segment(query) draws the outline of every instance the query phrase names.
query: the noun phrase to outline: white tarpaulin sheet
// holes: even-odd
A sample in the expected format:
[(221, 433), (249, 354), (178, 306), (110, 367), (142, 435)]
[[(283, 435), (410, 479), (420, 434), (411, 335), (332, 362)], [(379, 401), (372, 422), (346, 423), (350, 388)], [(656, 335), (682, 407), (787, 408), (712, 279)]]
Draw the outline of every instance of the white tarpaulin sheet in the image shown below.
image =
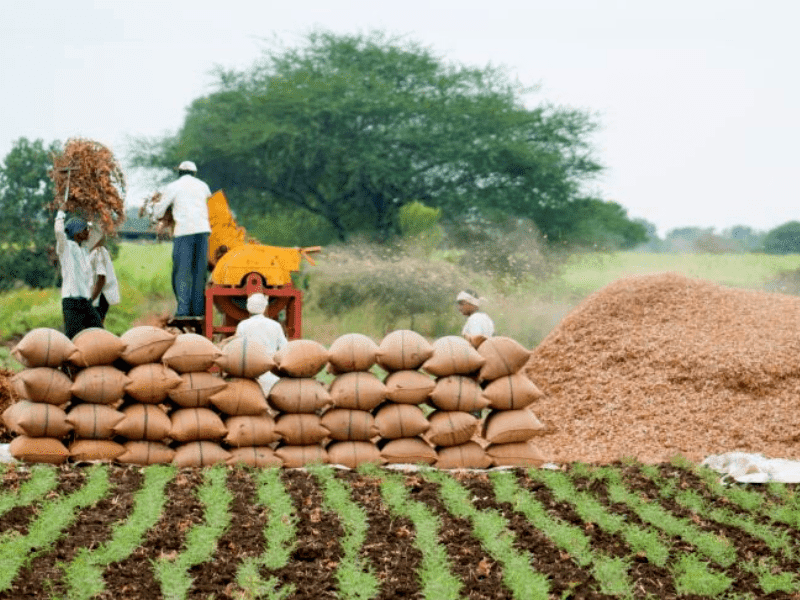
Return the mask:
[(723, 479), (729, 477), (739, 482), (750, 483), (761, 483), (772, 481), (787, 483), (800, 483), (800, 461), (785, 459), (769, 459), (760, 454), (752, 454), (740, 452), (731, 452), (722, 454), (708, 456), (701, 464), (724, 475)]

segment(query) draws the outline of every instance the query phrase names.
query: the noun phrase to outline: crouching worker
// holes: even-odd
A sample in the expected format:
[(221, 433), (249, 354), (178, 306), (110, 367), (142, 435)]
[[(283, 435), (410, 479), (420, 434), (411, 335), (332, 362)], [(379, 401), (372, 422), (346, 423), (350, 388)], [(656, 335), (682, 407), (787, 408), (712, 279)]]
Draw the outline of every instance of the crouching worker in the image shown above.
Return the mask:
[(458, 308), (462, 315), (466, 316), (467, 320), (462, 330), (462, 336), (465, 338), (476, 348), (485, 340), (491, 338), (494, 334), (494, 324), (492, 320), (486, 313), (479, 310), (482, 300), (474, 291), (467, 290), (459, 293), (456, 300)]
[[(283, 348), (288, 343), (281, 325), (276, 321), (267, 317), (266, 312), (269, 302), (267, 297), (259, 292), (250, 296), (247, 301), (247, 310), (251, 316), (237, 324), (235, 335), (239, 337), (244, 337), (257, 342), (263, 346), (270, 355)], [(272, 387), (279, 379), (275, 374), (268, 372), (258, 377), (258, 381), (266, 397)]]

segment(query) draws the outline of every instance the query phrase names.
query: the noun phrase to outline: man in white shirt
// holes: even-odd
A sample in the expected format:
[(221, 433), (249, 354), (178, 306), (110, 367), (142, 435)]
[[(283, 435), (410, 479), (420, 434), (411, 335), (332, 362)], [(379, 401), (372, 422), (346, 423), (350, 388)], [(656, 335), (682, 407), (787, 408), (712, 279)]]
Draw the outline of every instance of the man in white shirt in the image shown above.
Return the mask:
[(85, 247), (89, 248), (89, 260), (93, 272), (94, 282), (91, 298), (92, 304), (98, 312), (103, 324), (108, 310), (111, 305), (120, 304), (120, 290), (109, 251), (105, 246), (105, 233), (96, 225), (91, 231)]
[(161, 200), (153, 207), (153, 221), (160, 220), (171, 206), (175, 224), (172, 256), (173, 260), (172, 278), (173, 290), (177, 301), (176, 318), (196, 317), (201, 318), (205, 312), (205, 302), (204, 295), (208, 257), (208, 244), (210, 229), (207, 201), (212, 194), (208, 185), (196, 177), (197, 167), (192, 161), (183, 161), (178, 168), (179, 179), (171, 183), (164, 189)]
[(474, 291), (468, 290), (459, 293), (456, 300), (458, 308), (462, 315), (466, 316), (467, 320), (462, 330), (462, 336), (465, 338), (476, 348), (485, 340), (491, 338), (494, 334), (494, 324), (492, 320), (486, 313), (479, 310), (480, 305), (482, 301)]
[[(247, 301), (247, 310), (251, 316), (237, 324), (235, 335), (239, 337), (245, 337), (261, 344), (271, 355), (283, 348), (288, 343), (281, 325), (276, 321), (267, 317), (265, 313), (268, 306), (268, 299), (264, 294), (256, 293), (250, 296)], [(272, 387), (279, 379), (275, 374), (268, 372), (259, 377), (258, 381), (266, 397)]]

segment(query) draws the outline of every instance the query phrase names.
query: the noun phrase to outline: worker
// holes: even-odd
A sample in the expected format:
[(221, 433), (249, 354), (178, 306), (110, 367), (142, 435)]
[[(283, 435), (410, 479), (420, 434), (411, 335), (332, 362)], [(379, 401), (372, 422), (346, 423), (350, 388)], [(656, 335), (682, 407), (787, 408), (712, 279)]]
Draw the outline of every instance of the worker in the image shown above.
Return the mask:
[(89, 226), (86, 220), (75, 216), (65, 222), (66, 213), (60, 208), (56, 215), (54, 227), (56, 242), (56, 250), (60, 265), (62, 280), (61, 292), (65, 334), (71, 339), (82, 330), (93, 327), (102, 327), (102, 321), (99, 314), (91, 303), (93, 276), (88, 254), (81, 244), (89, 238)]
[(89, 259), (93, 274), (94, 282), (91, 297), (92, 303), (100, 315), (102, 325), (110, 306), (120, 303), (120, 291), (110, 254), (105, 245), (105, 233), (99, 226), (91, 227), (90, 234), (85, 246), (89, 249)]
[(154, 205), (152, 217), (154, 222), (162, 218), (170, 206), (175, 223), (172, 259), (172, 284), (177, 303), (175, 319), (201, 319), (205, 313), (204, 291), (205, 287), (209, 236), (211, 232), (207, 202), (212, 193), (207, 184), (196, 177), (197, 167), (193, 161), (183, 161), (178, 167), (179, 178), (167, 186), (162, 193), (161, 200)]
[[(288, 344), (281, 324), (265, 315), (269, 302), (266, 296), (261, 293), (254, 293), (247, 298), (247, 311), (251, 316), (237, 324), (235, 335), (255, 341), (264, 347), (270, 356)], [(267, 397), (270, 389), (280, 379), (270, 371), (258, 377), (258, 382)]]
[(467, 320), (462, 330), (462, 336), (465, 338), (476, 348), (484, 341), (494, 335), (494, 324), (491, 318), (484, 312), (479, 310), (482, 300), (477, 293), (471, 290), (467, 290), (459, 293), (456, 299), (458, 309), (462, 315), (466, 316)]

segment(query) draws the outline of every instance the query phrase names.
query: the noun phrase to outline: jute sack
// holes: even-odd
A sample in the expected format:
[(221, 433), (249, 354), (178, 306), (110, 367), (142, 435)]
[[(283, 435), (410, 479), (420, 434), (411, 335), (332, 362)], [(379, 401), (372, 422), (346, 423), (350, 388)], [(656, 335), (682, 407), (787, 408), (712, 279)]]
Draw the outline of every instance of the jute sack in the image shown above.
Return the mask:
[(214, 364), (215, 360), (221, 356), (221, 351), (207, 338), (195, 333), (183, 333), (176, 336), (174, 342), (163, 354), (162, 361), (170, 367), (179, 373), (183, 373), (209, 370)]
[(2, 413), (2, 420), (7, 430), (16, 435), (24, 435), (23, 431), (17, 424), (17, 420), (19, 413), (25, 409), (25, 403), (31, 403), (27, 400), (20, 400), (8, 406)]
[(159, 442), (169, 437), (172, 426), (170, 418), (162, 408), (156, 405), (142, 404), (131, 404), (121, 411), (123, 417), (113, 428), (114, 434), (124, 437), (132, 441), (142, 441)]
[(126, 416), (121, 412), (107, 405), (87, 403), (75, 405), (67, 414), (65, 419), (73, 428), (77, 438), (92, 439), (111, 439), (114, 435), (114, 427)]
[(326, 450), (329, 464), (341, 465), (353, 469), (357, 468), (360, 465), (369, 463), (376, 464), (383, 464), (384, 462), (379, 449), (373, 443), (366, 441), (334, 441), (327, 445)]
[(109, 440), (87, 439), (81, 439), (73, 442), (69, 448), (70, 457), (74, 462), (91, 461), (96, 461), (107, 462), (114, 461), (121, 455), (125, 453), (124, 446), (116, 442)]
[(220, 440), (227, 434), (227, 430), (221, 418), (213, 411), (207, 408), (181, 408), (170, 414), (171, 428), (169, 437), (178, 442), (189, 442), (205, 440)]
[(39, 463), (62, 464), (69, 458), (70, 452), (59, 439), (40, 437), (36, 438), (20, 435), (12, 440), (9, 447), (9, 452), (15, 459), (26, 462)]
[(466, 443), (477, 433), (478, 419), (468, 412), (456, 411), (445, 411), (437, 410), (427, 416), (430, 426), (424, 437), (432, 444), (436, 446), (456, 446)]
[(538, 467), (546, 462), (544, 455), (529, 442), (515, 442), (513, 443), (491, 444), (486, 447), (486, 454), (491, 458), (493, 466), (513, 466), (522, 467), (531, 466)]
[(126, 343), (126, 347), (121, 356), (124, 361), (132, 366), (159, 362), (166, 351), (175, 341), (176, 335), (164, 329), (151, 326), (135, 326), (124, 333), (119, 337)]
[(222, 448), (219, 444), (209, 441), (195, 441), (180, 445), (176, 448), (172, 464), (179, 468), (200, 467), (205, 467), (220, 463), (224, 463), (231, 458), (231, 454)]
[(175, 455), (175, 451), (164, 443), (148, 441), (129, 441), (123, 444), (125, 452), (116, 458), (117, 461), (121, 463), (139, 465), (164, 464), (168, 464), (172, 462)]
[(55, 405), (62, 405), (70, 401), (72, 397), (72, 382), (66, 374), (57, 369), (45, 367), (40, 367), (22, 370), (11, 378), (13, 388), (20, 397), (36, 402), (44, 402)]
[(460, 375), (453, 375), (438, 379), (434, 389), (429, 395), (430, 402), (434, 407), (442, 410), (472, 412), (481, 410), (488, 406), (488, 400), (483, 397), (480, 385), (472, 378)]
[(366, 335), (355, 333), (348, 333), (337, 338), (329, 348), (329, 362), (328, 369), (330, 373), (337, 374), (360, 371), (368, 371), (376, 362), (377, 358), (378, 344)]
[(123, 390), (136, 401), (148, 404), (158, 404), (164, 402), (168, 396), (168, 392), (182, 383), (183, 379), (172, 369), (161, 363), (145, 363), (133, 367), (127, 374), (130, 381)]
[(278, 374), (301, 378), (311, 378), (318, 374), (328, 362), (329, 356), (328, 350), (318, 342), (311, 340), (292, 340), (274, 354), (273, 358)]
[(331, 382), (329, 390), (334, 406), (341, 408), (364, 410), (372, 410), (384, 401), (386, 397), (386, 386), (373, 374), (369, 372), (350, 372), (339, 375)]
[(235, 447), (264, 446), (280, 440), (281, 436), (275, 431), (275, 420), (270, 416), (234, 416), (227, 419), (225, 423), (228, 432), (224, 439), (227, 444)]
[(103, 404), (112, 404), (123, 398), (126, 386), (132, 382), (121, 370), (111, 366), (91, 366), (79, 372), (75, 377), (71, 390), (73, 395), (87, 402)]
[(434, 389), (436, 381), (429, 376), (416, 370), (402, 370), (393, 372), (388, 374), (384, 381), (386, 388), (386, 397), (390, 400), (397, 403), (412, 404), (418, 405), (427, 401), (429, 395)]
[(437, 453), (429, 444), (419, 437), (411, 437), (391, 440), (385, 440), (379, 443), (381, 456), (386, 463), (393, 464), (414, 464), (421, 463), (431, 465), (437, 461)]
[(231, 466), (242, 464), (255, 468), (282, 467), (283, 462), (270, 447), (248, 446), (229, 450), (230, 456), (226, 463)]
[(276, 456), (282, 460), (284, 468), (299, 468), (313, 463), (326, 464), (328, 460), (326, 449), (318, 444), (312, 444), (308, 445), (284, 445), (277, 448), (274, 452)]
[(211, 402), (210, 398), (227, 387), (227, 382), (218, 376), (206, 371), (184, 373), (179, 376), (181, 381), (178, 385), (168, 390), (167, 396), (182, 408), (205, 407), (209, 406)]
[(222, 349), (222, 355), (216, 359), (215, 364), (225, 373), (233, 377), (256, 378), (273, 369), (276, 365), (271, 355), (261, 343), (246, 337), (234, 337)]
[(434, 467), (441, 469), (485, 469), (492, 466), (492, 460), (481, 446), (474, 441), (469, 441), (456, 446), (443, 447), (437, 448), (438, 458)]
[(526, 409), (516, 409), (518, 410), (493, 411), (486, 417), (483, 430), (483, 436), (489, 443), (501, 444), (526, 441), (537, 435), (543, 434), (546, 428), (536, 417), (532, 412)]
[(70, 357), (70, 362), (80, 367), (88, 367), (100, 365), (110, 365), (120, 358), (128, 345), (118, 336), (102, 328), (87, 328), (76, 334), (72, 340), (78, 351)]
[(539, 389), (525, 374), (519, 372), (512, 375), (501, 377), (490, 382), (483, 391), (483, 396), (488, 400), (490, 408), (500, 410), (523, 409), (544, 396)]
[(344, 441), (367, 441), (379, 435), (373, 416), (369, 411), (352, 409), (332, 408), (324, 413), (321, 418), (321, 423), (330, 433), (331, 440)]
[(280, 378), (271, 389), (269, 396), (269, 404), (279, 411), (290, 413), (314, 413), (332, 404), (331, 394), (314, 378)]
[(386, 335), (381, 342), (375, 359), (381, 367), (388, 371), (413, 370), (418, 368), (433, 355), (433, 347), (422, 335), (411, 330), (396, 330)]
[(422, 364), (422, 369), (434, 376), (439, 377), (458, 374), (469, 374), (478, 371), (486, 361), (465, 338), (458, 336), (446, 336), (436, 340), (433, 344), (433, 355)]
[(375, 413), (375, 423), (382, 438), (391, 439), (413, 437), (423, 433), (429, 429), (430, 425), (423, 412), (419, 407), (407, 404), (386, 403), (377, 409)]
[(268, 414), (268, 405), (261, 386), (254, 380), (243, 378), (233, 378), (227, 381), (227, 386), (210, 397), (211, 404), (224, 413), (231, 416), (250, 415), (254, 416)]
[(296, 414), (281, 414), (276, 418), (275, 432), (279, 434), (288, 445), (299, 446), (318, 444), (324, 439), (329, 436), (329, 431), (321, 423), (319, 415), (298, 413)]
[(27, 333), (12, 350), (12, 356), (27, 368), (46, 367), (56, 368), (68, 360), (77, 352), (77, 348), (65, 334), (52, 328), (35, 328)]
[(480, 380), (493, 380), (516, 373), (525, 365), (532, 353), (518, 342), (508, 337), (499, 336), (487, 339), (478, 347), (477, 351), (486, 361), (480, 370), (479, 376)]
[(59, 407), (45, 403), (27, 401), (23, 400), (11, 405), (3, 414), (4, 422), (9, 430), (20, 435), (35, 437), (62, 438), (72, 430), (72, 426), (67, 420), (67, 414)]

